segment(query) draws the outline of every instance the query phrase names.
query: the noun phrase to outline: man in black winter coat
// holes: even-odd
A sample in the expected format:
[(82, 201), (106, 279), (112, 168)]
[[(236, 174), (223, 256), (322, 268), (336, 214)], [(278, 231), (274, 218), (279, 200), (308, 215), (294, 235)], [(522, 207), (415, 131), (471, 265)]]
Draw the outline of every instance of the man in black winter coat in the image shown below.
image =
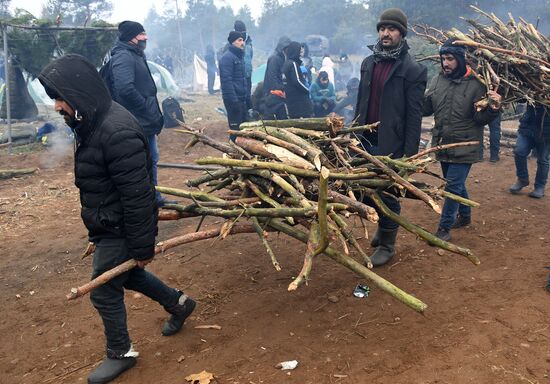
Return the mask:
[[(135, 116), (142, 128), (149, 143), (153, 164), (153, 176), (154, 184), (157, 185), (157, 165), (160, 156), (157, 143), (157, 136), (161, 131), (164, 122), (157, 98), (157, 89), (148, 66), (144, 52), (147, 40), (147, 36), (143, 27), (140, 23), (129, 21), (123, 21), (118, 25), (119, 37), (112, 50), (110, 63), (112, 75), (112, 82), (111, 87), (113, 100), (120, 104)], [(165, 205), (165, 199), (157, 192), (156, 194), (159, 206)]]
[[(405, 38), (407, 31), (407, 17), (399, 8), (389, 8), (381, 14), (377, 27), (379, 39), (376, 45), (372, 48), (374, 54), (365, 58), (361, 66), (361, 77), (357, 105), (355, 113), (357, 125), (371, 124), (380, 121), (380, 125), (374, 133), (366, 132), (361, 138), (363, 145), (368, 152), (375, 155), (388, 155), (395, 158), (417, 154), (420, 139), (423, 101), (423, 97), (427, 81), (427, 69), (415, 61), (408, 52), (409, 48)], [(377, 248), (371, 258), (374, 267), (390, 262), (395, 253), (395, 242), (399, 225), (379, 212), (380, 218), (378, 230), (371, 244)], [(391, 210), (399, 214), (401, 206), (397, 198), (391, 198), (382, 193), (381, 197)]]
[(301, 43), (297, 42), (291, 42), (287, 49), (287, 59), (282, 68), (285, 95), (289, 118), (307, 118), (312, 116), (313, 110), (312, 104), (310, 99), (309, 88), (306, 84), (305, 74), (300, 69), (302, 62), (300, 58), (301, 48)]
[[(245, 72), (244, 57), (244, 41), (243, 36), (240, 32), (232, 31), (228, 35), (229, 49), (224, 53), (219, 62), (222, 97), (227, 113), (230, 130), (239, 130), (240, 124), (246, 120), (247, 107), (250, 102)], [(235, 135), (230, 135), (230, 140), (235, 140)]]
[(266, 119), (277, 119), (279, 120), (288, 118), (286, 110), (284, 87), (282, 76), (282, 68), (286, 59), (286, 51), (291, 42), (289, 38), (283, 35), (279, 40), (274, 53), (268, 58), (264, 80), (264, 97), (265, 107), (264, 111), (261, 111)]
[(62, 115), (75, 134), (75, 183), (80, 192), (81, 216), (88, 231), (90, 241), (97, 245), (93, 258), (92, 279), (129, 259), (137, 260), (137, 267), (114, 278), (91, 292), (90, 299), (103, 320), (106, 339), (106, 358), (89, 376), (88, 383), (107, 383), (135, 364), (138, 353), (133, 350), (127, 327), (124, 300), (124, 288), (140, 292), (161, 304), (172, 316), (164, 324), (163, 335), (168, 336), (178, 332), (195, 306), (195, 302), (182, 292), (167, 286), (155, 276), (143, 268), (154, 259), (158, 209), (156, 203), (152, 173), (152, 165), (148, 141), (134, 116), (109, 97), (109, 93), (95, 67), (80, 55), (66, 55), (54, 61), (44, 68), (39, 78), (47, 93), (55, 101), (54, 109)]

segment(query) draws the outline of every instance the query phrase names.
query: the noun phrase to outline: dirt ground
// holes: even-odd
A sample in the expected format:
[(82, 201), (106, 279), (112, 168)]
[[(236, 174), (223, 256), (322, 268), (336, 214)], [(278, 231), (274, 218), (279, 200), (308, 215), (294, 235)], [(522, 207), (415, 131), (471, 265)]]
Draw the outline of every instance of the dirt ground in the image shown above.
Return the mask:
[[(151, 270), (171, 285), (184, 290), (199, 303), (182, 332), (170, 338), (160, 336), (160, 327), (167, 314), (155, 303), (130, 291), (126, 296), (130, 330), (136, 350), (140, 352), (138, 364), (114, 383), (184, 383), (187, 375), (205, 370), (214, 374), (218, 383), (542, 383), (549, 382), (550, 340), (548, 294), (544, 289), (548, 259), (550, 196), (540, 200), (508, 194), (507, 189), (514, 179), (514, 167), (510, 149), (504, 149), (501, 162), (494, 164), (487, 162), (475, 164), (468, 181), (471, 198), (481, 203), (470, 227), (452, 232), (455, 243), (472, 248), (482, 261), (477, 267), (461, 256), (438, 252), (402, 229), (398, 239), (398, 254), (391, 263), (375, 271), (430, 306), (422, 316), (373, 286), (369, 298), (358, 299), (351, 295), (356, 284), (366, 282), (324, 256), (317, 259), (309, 284), (290, 294), (285, 288), (301, 267), (305, 246), (280, 234), (269, 238), (283, 268), (277, 273), (255, 235), (239, 235), (221, 240), (209, 240), (172, 249), (149, 266)], [(0, 152), (0, 167), (40, 167), (34, 175), (0, 181), (0, 298), (2, 306), (0, 321), (0, 383), (83, 383), (92, 367), (103, 358), (104, 346), (101, 321), (87, 298), (67, 303), (65, 296), (70, 288), (86, 282), (91, 272), (91, 258), (82, 260), (80, 256), (88, 240), (79, 216), (78, 194), (74, 184), (72, 149), (53, 147), (41, 149), (19, 149), (9, 156), (4, 148)], [(194, 95), (196, 102), (184, 105), (189, 123), (221, 138), (225, 134), (226, 120), (213, 110), (221, 100)], [(167, 129), (160, 136), (161, 162), (187, 162), (215, 151), (199, 145), (187, 153), (183, 149), (187, 137)], [(418, 201), (405, 201), (403, 213), (429, 230), (436, 230), (438, 217)], [(195, 230), (197, 220), (160, 223), (159, 241)], [(160, 184), (181, 188), (194, 173), (180, 170), (160, 169)], [(300, 365), (293, 371), (280, 371), (274, 367), (278, 362), (297, 359)], [(206, 324), (220, 324), (221, 330), (194, 328)], [(530, 160), (530, 169), (534, 173), (535, 161)], [(221, 222), (209, 220), (209, 227)]]

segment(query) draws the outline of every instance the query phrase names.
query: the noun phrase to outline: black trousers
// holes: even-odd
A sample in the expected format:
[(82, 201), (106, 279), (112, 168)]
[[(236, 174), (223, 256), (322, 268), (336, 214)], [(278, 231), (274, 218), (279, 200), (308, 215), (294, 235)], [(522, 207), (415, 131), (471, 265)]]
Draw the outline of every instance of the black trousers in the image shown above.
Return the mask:
[(208, 90), (209, 94), (213, 94), (215, 93), (214, 88), (215, 79), (216, 75), (216, 71), (214, 70), (207, 70), (208, 82)]
[[(247, 115), (246, 103), (245, 101), (231, 102), (224, 100), (224, 104), (227, 114), (228, 121), (230, 130), (239, 130), (240, 124), (246, 121), (246, 113)], [(230, 140), (235, 141), (236, 136), (230, 134)]]
[[(363, 203), (373, 207), (377, 212), (379, 216), (379, 220), (378, 224), (381, 229), (389, 231), (398, 229), (399, 224), (383, 214), (369, 197), (366, 196), (363, 200)], [(399, 215), (401, 211), (401, 207), (399, 199), (397, 197), (389, 196), (383, 193), (377, 193), (383, 202), (387, 205), (390, 210)]]
[(272, 94), (268, 94), (265, 98), (264, 103), (265, 107), (264, 108), (264, 118), (270, 120), (284, 120), (288, 119), (288, 116), (286, 108), (285, 99)]
[[(90, 295), (91, 301), (101, 317), (104, 325), (104, 329), (107, 345), (107, 355), (120, 357), (130, 350), (131, 342), (127, 327), (127, 315), (124, 300), (124, 288), (139, 292), (156, 301), (166, 309), (175, 306), (181, 294), (178, 290), (169, 287), (151, 273), (138, 267), (118, 276), (101, 286), (93, 290)], [(92, 279), (129, 259), (125, 239), (117, 238), (115, 239), (103, 239), (96, 241), (96, 248), (93, 258), (93, 268)]]

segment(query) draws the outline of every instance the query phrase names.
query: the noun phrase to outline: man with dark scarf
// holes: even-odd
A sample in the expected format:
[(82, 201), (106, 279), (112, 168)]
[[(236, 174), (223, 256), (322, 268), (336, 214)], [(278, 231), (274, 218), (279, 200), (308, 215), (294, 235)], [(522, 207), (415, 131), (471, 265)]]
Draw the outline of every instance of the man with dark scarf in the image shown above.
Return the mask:
[[(386, 155), (395, 158), (415, 155), (418, 151), (421, 130), (422, 110), (422, 100), (427, 81), (427, 69), (415, 61), (408, 52), (409, 48), (405, 39), (407, 32), (407, 17), (399, 8), (389, 8), (381, 14), (377, 27), (379, 39), (376, 45), (372, 48), (373, 54), (364, 60), (361, 67), (361, 78), (355, 115), (356, 125), (363, 125), (381, 122), (376, 132), (367, 132), (360, 138), (366, 151), (375, 155)], [(371, 257), (372, 265), (379, 266), (388, 263), (395, 254), (395, 243), (399, 225), (379, 211), (380, 219), (378, 229), (371, 243), (376, 249)], [(399, 214), (401, 208), (398, 198), (380, 194), (381, 198), (392, 211)], [(374, 205), (369, 199), (364, 199), (365, 204)]]
[[(471, 68), (466, 64), (465, 47), (454, 44), (454, 39), (450, 39), (443, 44), (440, 50), (441, 73), (435, 76), (430, 85), (425, 97), (424, 106), (424, 115), (434, 115), (435, 124), (432, 130), (432, 146), (471, 141), (482, 141), (484, 126), (499, 116), (501, 96), (494, 91), (486, 92), (486, 88), (476, 79)], [(449, 192), (467, 199), (468, 195), (465, 183), (470, 170), (473, 163), (480, 161), (480, 145), (449, 148), (436, 153), (436, 157), (441, 163), (442, 171), (447, 183), (445, 190)], [(454, 200), (446, 198), (444, 204), (436, 236), (445, 241), (451, 241), (450, 229), (468, 226), (471, 222), (471, 210), (469, 206), (460, 204)], [(488, 106), (480, 111), (476, 107), (476, 103), (485, 97), (488, 97)]]

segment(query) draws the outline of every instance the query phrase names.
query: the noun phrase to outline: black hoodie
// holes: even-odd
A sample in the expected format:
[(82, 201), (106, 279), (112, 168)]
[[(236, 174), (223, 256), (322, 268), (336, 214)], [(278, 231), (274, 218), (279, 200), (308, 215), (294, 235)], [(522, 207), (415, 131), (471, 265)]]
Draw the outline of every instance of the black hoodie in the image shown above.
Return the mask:
[(74, 129), (76, 139), (75, 162), (75, 184), (80, 189), (81, 216), (89, 232), (89, 237), (93, 241), (103, 238), (125, 238), (130, 258), (141, 260), (148, 259), (154, 256), (155, 237), (157, 233), (157, 210), (151, 170), (151, 161), (148, 145), (142, 129), (132, 114), (111, 99), (109, 93), (95, 67), (81, 56), (72, 54), (57, 59), (44, 68), (38, 78), (47, 91), (49, 95), (55, 95), (66, 102), (82, 116), (82, 120)]
[(280, 90), (282, 91), (284, 87), (282, 79), (282, 67), (285, 61), (284, 49), (288, 47), (291, 41), (288, 37), (284, 36), (280, 38), (274, 53), (268, 58), (264, 80), (264, 95), (269, 95), (272, 90)]
[(300, 58), (301, 44), (297, 42), (291, 42), (287, 49), (287, 59), (282, 68), (284, 85), (284, 89), (286, 96), (286, 102), (289, 115), (290, 118), (311, 117), (312, 113), (312, 107), (309, 95), (309, 89), (305, 83), (305, 77), (300, 68), (302, 62)]

